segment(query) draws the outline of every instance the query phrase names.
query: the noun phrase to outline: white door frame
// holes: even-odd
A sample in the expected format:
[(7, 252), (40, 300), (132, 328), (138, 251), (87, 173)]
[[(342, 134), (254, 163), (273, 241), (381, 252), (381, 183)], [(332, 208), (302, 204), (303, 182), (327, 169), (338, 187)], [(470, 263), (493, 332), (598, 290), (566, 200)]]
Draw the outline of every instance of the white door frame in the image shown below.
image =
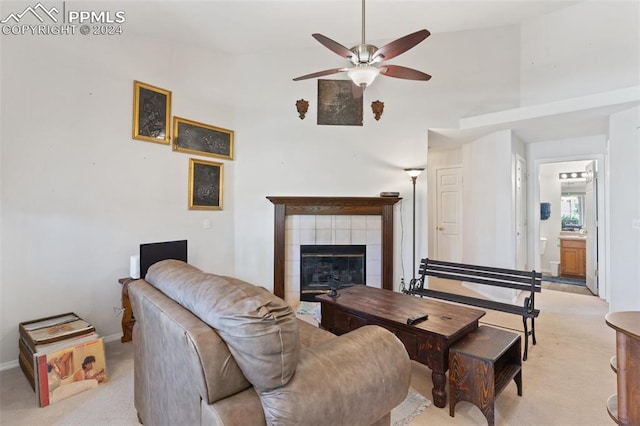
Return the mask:
[[(514, 192), (514, 209), (515, 218), (514, 222), (515, 228), (514, 233), (515, 261), (516, 269), (529, 269), (528, 242), (527, 234), (528, 235), (527, 194), (528, 176), (526, 159), (521, 155), (516, 153), (515, 157), (514, 172), (514, 184), (513, 188)], [(521, 231), (524, 235), (524, 256), (525, 266), (518, 265), (521, 254), (519, 251), (521, 247), (518, 241), (518, 232)], [(522, 181), (520, 184), (520, 190), (518, 190), (518, 176), (517, 165), (519, 161), (522, 165), (523, 169), (522, 177)], [(524, 226), (522, 230), (519, 229), (520, 212), (523, 214)], [(520, 210), (519, 202), (524, 203), (524, 208)]]
[(598, 232), (599, 249), (598, 268), (599, 297), (608, 301), (609, 274), (608, 269), (608, 257), (607, 252), (609, 247), (606, 240), (608, 219), (605, 213), (609, 210), (608, 201), (608, 192), (607, 165), (603, 154), (586, 155), (548, 158), (534, 160), (530, 183), (531, 181), (533, 205), (529, 209), (530, 218), (529, 223), (529, 234), (534, 236), (529, 246), (532, 250), (533, 259), (528, 258), (536, 271), (541, 271), (540, 256), (540, 247), (538, 243), (540, 239), (540, 196), (539, 177), (541, 165), (562, 162), (593, 160), (597, 161), (599, 179), (597, 184), (598, 192), (597, 208), (599, 225)]
[[(598, 267), (598, 252), (600, 251), (598, 237), (597, 233), (598, 229), (598, 220), (597, 216), (598, 206), (598, 190), (597, 186), (598, 180), (597, 161), (591, 161), (585, 166), (585, 170), (588, 172), (586, 181), (584, 225), (586, 235), (586, 284), (588, 289), (595, 294), (600, 294), (598, 279), (598, 274), (592, 274), (591, 271), (597, 271)], [(595, 203), (595, 212), (593, 207)]]
[[(463, 221), (463, 168), (460, 166), (447, 165), (447, 166), (438, 167), (434, 169), (435, 177), (435, 200), (434, 209), (436, 224), (434, 228), (433, 228), (435, 236), (434, 245), (435, 251), (432, 255), (435, 259), (461, 262), (462, 257), (463, 237), (463, 231), (462, 227)], [(441, 215), (440, 216), (441, 209), (439, 192), (440, 186), (440, 182), (438, 178), (439, 172), (444, 171), (445, 170), (455, 170), (455, 174), (460, 178), (460, 183), (457, 197), (458, 205), (457, 215), (458, 221), (457, 237), (458, 247), (458, 259), (442, 259), (440, 245), (443, 228), (439, 228), (442, 226)]]
[[(428, 222), (428, 251), (429, 255), (427, 257), (431, 256), (432, 257), (437, 255), (437, 234), (435, 230), (437, 217), (437, 206), (438, 202), (437, 197), (437, 185), (436, 181), (437, 171), (445, 169), (458, 168), (462, 171), (464, 171), (462, 164), (458, 163), (452, 164), (442, 164), (429, 168), (428, 185), (428, 207), (427, 209), (429, 213)], [(460, 237), (462, 241), (462, 229), (460, 229)], [(464, 180), (461, 184), (464, 185)]]

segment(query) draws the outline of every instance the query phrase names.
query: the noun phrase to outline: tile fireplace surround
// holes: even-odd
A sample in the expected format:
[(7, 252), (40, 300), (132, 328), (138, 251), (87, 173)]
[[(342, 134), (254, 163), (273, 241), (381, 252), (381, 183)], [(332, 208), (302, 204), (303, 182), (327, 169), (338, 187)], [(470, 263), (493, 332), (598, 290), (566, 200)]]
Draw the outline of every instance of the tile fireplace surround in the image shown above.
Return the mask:
[(393, 290), (393, 206), (402, 198), (394, 197), (311, 197), (269, 196), (268, 198), (274, 205), (274, 294), (292, 303), (299, 301), (299, 244), (367, 244), (367, 285)]
[(290, 215), (286, 217), (285, 230), (285, 300), (291, 304), (296, 303), (300, 300), (300, 285), (301, 281), (300, 272), (300, 245), (366, 245), (366, 285), (381, 288), (381, 217), (373, 215), (354, 216), (348, 215)]

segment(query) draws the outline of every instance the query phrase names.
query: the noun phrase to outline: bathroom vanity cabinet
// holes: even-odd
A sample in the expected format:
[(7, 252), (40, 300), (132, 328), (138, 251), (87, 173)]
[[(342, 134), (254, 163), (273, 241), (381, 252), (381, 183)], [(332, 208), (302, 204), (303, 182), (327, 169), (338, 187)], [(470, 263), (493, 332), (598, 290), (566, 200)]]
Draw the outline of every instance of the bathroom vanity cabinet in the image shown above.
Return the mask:
[(560, 237), (560, 254), (561, 258), (560, 267), (560, 275), (581, 278), (586, 278), (586, 239), (582, 238), (564, 238)]

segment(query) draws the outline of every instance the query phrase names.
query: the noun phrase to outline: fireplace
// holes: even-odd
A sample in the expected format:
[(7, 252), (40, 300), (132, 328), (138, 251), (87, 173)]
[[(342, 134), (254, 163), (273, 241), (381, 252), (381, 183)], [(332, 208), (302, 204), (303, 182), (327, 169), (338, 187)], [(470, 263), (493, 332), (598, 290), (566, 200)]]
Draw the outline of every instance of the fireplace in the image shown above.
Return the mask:
[(332, 288), (342, 288), (358, 284), (362, 285), (366, 284), (366, 245), (300, 245), (300, 301), (315, 301), (315, 296), (327, 292)]
[[(343, 197), (279, 196), (269, 196), (266, 198), (274, 204), (274, 250), (273, 273), (273, 291), (276, 296), (286, 298), (287, 289), (285, 285), (287, 260), (286, 253), (288, 249), (287, 240), (291, 236), (286, 232), (285, 218), (292, 216), (307, 216), (311, 215), (320, 216), (328, 215), (343, 216), (364, 216), (371, 215), (380, 217), (381, 225), (377, 232), (379, 236), (381, 249), (380, 265), (381, 275), (381, 287), (393, 291), (393, 228), (394, 222), (393, 215), (394, 205), (402, 199), (398, 197)], [(295, 298), (299, 293), (299, 288), (295, 288)], [(296, 272), (301, 268), (296, 267)]]

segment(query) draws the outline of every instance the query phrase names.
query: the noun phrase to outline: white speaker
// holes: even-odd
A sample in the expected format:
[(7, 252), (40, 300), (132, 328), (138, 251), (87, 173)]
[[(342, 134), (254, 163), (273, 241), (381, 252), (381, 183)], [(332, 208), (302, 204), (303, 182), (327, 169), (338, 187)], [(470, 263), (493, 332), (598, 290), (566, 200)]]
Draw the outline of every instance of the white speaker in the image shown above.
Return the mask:
[(139, 279), (140, 277), (140, 256), (138, 255), (132, 255), (130, 258), (130, 277), (135, 279)]

